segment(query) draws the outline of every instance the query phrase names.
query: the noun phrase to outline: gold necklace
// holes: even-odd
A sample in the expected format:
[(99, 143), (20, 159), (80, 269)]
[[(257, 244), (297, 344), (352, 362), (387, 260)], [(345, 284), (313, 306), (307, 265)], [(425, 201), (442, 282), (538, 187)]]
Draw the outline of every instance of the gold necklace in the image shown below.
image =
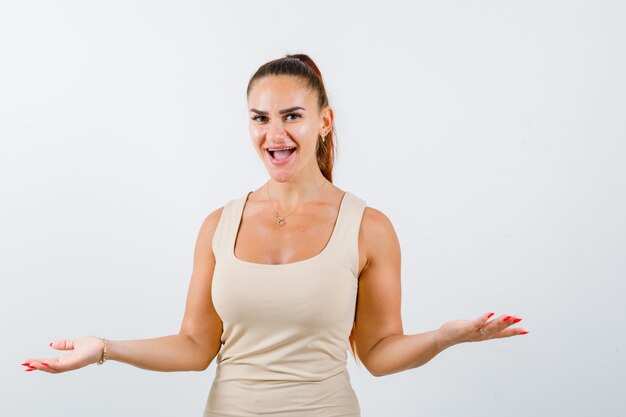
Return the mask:
[[(286, 224), (285, 219), (297, 208), (299, 204), (296, 205), (286, 216), (282, 217), (275, 211), (272, 198), (271, 197), (269, 189), (269, 180), (267, 184), (267, 189), (268, 197), (270, 201), (270, 204), (274, 213), (275, 218), (277, 219), (276, 223), (281, 226), (283, 226)], [(310, 199), (303, 202), (302, 204), (305, 204), (317, 198), (325, 184), (328, 182), (326, 178), (324, 178), (324, 182), (317, 192), (314, 197)]]

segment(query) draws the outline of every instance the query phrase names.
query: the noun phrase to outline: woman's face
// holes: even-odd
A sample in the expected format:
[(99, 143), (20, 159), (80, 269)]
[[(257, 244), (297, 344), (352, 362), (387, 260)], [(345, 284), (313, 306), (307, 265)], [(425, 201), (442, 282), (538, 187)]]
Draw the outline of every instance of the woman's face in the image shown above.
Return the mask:
[[(332, 120), (332, 111), (328, 107), (320, 114), (318, 110), (318, 94), (304, 86), (300, 77), (282, 76), (267, 76), (257, 80), (253, 85), (248, 97), (249, 121), (249, 131), (253, 145), (273, 180), (281, 182), (303, 178), (309, 175), (320, 175), (316, 157), (316, 145), (320, 134), (329, 131)], [(274, 151), (285, 148), (292, 148), (284, 151)]]

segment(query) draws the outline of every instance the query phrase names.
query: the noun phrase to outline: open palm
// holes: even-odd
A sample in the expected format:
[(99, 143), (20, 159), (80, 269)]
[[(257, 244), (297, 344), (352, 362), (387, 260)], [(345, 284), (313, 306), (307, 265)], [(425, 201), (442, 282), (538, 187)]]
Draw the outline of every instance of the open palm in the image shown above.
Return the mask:
[(446, 344), (450, 346), (464, 342), (474, 342), (507, 337), (529, 333), (521, 328), (510, 328), (511, 325), (521, 321), (521, 318), (515, 316), (503, 315), (488, 322), (488, 320), (494, 313), (482, 314), (478, 319), (470, 320), (454, 320), (444, 323), (440, 328), (441, 334)]
[(28, 358), (22, 365), (27, 366), (26, 371), (38, 370), (53, 373), (59, 373), (78, 369), (88, 365), (93, 364), (100, 360), (103, 348), (103, 339), (93, 336), (88, 336), (71, 340), (56, 340), (49, 345), (54, 349), (58, 350), (71, 351), (67, 354), (59, 357), (51, 358)]

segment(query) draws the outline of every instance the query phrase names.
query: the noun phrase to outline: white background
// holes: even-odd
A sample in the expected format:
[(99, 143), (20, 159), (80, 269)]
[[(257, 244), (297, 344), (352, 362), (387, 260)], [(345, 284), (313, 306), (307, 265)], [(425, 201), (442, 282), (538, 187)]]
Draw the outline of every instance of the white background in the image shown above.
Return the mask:
[(529, 335), (454, 346), (419, 368), (376, 379), (349, 359), (349, 370), (364, 416), (625, 416), (623, 396), (626, 379), (624, 283), (626, 268), (626, 82), (626, 5), (617, 1), (262, 2), (156, 1), (1, 1), (0, 8), (0, 232), (1, 315), (0, 416), (201, 416), (216, 365), (203, 372), (157, 373), (114, 361), (58, 375), (22, 371), (25, 358), (59, 356), (47, 346), (51, 340), (95, 335), (117, 340), (150, 338), (177, 333), (182, 320), (195, 240), (206, 214), (266, 182), (268, 175), (249, 142), (245, 92), (248, 79), (261, 64), (289, 53), (308, 53), (322, 70), (335, 113), (339, 147), (334, 182), (386, 214), (393, 223), (402, 247), (402, 311), (405, 334), (423, 332), (452, 319), (474, 318), (488, 311), (519, 315)]

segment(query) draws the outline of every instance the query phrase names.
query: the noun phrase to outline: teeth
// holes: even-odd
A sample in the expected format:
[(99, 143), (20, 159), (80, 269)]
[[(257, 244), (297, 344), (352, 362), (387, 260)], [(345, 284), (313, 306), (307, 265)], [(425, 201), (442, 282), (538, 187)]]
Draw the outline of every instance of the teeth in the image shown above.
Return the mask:
[(275, 148), (277, 149), (268, 148), (269, 151), (286, 150), (289, 149), (295, 149), (295, 147), (288, 147), (286, 148)]

